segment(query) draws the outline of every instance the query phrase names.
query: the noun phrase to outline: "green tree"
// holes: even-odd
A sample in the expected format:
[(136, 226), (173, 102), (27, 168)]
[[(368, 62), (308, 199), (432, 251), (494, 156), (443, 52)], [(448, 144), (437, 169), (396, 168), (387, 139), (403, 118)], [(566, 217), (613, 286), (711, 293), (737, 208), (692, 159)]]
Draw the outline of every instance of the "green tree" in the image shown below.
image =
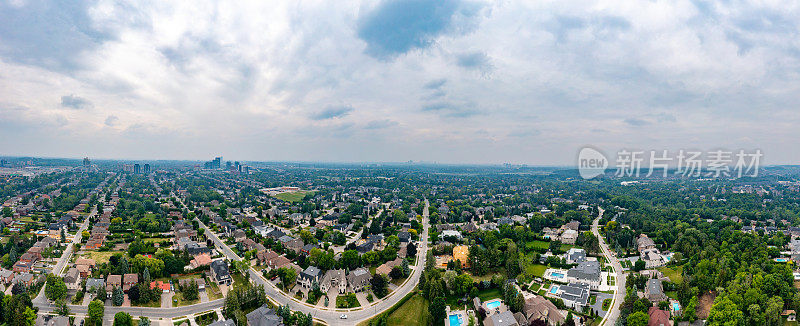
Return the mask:
[(93, 300), (88, 307), (88, 311), (87, 326), (102, 326), (104, 311), (104, 303), (98, 300)]
[(708, 325), (715, 326), (719, 325), (728, 326), (742, 325), (744, 319), (742, 311), (738, 307), (731, 299), (726, 296), (722, 299), (718, 299), (709, 312)]
[(52, 301), (57, 301), (66, 297), (67, 292), (67, 288), (63, 279), (63, 278), (56, 276), (52, 274), (48, 274), (46, 284), (45, 290), (45, 294), (48, 299)]
[(148, 317), (140, 317), (140, 319), (137, 325), (138, 326), (150, 326), (151, 324), (151, 322)]
[(377, 274), (372, 277), (370, 282), (371, 284), (373, 293), (379, 298), (383, 298), (387, 294), (388, 290), (388, 282), (385, 277), (381, 274)]
[(132, 326), (133, 324), (133, 320), (131, 315), (127, 313), (123, 312), (118, 312), (117, 314), (116, 312), (114, 319), (113, 326)]
[(446, 305), (445, 298), (443, 297), (435, 297), (431, 302), (428, 308), (430, 315), (431, 313), (432, 320), (436, 321), (440, 320), (444, 320), (446, 311), (445, 309)]
[(639, 311), (638, 311), (627, 316), (627, 326), (647, 326), (649, 321), (649, 315), (646, 313)]
[(120, 306), (123, 304), (124, 300), (124, 293), (122, 289), (118, 287), (113, 288), (112, 297), (112, 304), (115, 306)]

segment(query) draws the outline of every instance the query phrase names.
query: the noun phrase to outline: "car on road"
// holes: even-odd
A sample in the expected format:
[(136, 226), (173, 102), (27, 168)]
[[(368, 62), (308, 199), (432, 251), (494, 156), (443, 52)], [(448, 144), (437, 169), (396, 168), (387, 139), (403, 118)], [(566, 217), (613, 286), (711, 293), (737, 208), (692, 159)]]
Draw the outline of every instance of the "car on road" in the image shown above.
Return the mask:
[(345, 314), (342, 314), (340, 317), (340, 319), (346, 319), (349, 317)]

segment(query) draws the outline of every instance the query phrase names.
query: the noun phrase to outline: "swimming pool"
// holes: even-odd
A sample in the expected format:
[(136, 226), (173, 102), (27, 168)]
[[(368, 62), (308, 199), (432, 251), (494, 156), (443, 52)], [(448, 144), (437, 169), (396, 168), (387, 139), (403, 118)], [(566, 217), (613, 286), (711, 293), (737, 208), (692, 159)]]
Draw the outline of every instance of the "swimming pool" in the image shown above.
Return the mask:
[(490, 309), (494, 309), (500, 306), (501, 303), (500, 300), (494, 300), (486, 302), (486, 307)]
[(458, 314), (450, 314), (448, 318), (449, 318), (449, 325), (452, 326), (461, 326), (461, 321)]
[(552, 286), (549, 292), (552, 294), (556, 294), (559, 288), (558, 286)]
[(551, 275), (553, 278), (563, 278), (564, 276), (564, 274), (559, 272), (552, 272)]
[(680, 311), (680, 304), (676, 302), (675, 302), (671, 305), (673, 306), (673, 310), (677, 312), (678, 311)]
[(775, 261), (778, 262), (788, 262), (788, 259), (786, 258), (775, 258)]

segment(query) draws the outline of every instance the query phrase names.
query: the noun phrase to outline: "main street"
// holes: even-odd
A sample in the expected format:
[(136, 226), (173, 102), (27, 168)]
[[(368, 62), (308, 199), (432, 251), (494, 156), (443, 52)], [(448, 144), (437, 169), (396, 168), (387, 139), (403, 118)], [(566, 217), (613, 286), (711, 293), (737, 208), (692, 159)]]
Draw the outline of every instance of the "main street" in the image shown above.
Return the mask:
[[(251, 280), (257, 284), (264, 285), (265, 291), (270, 300), (280, 305), (288, 305), (292, 310), (310, 314), (317, 320), (322, 321), (331, 326), (342, 325), (353, 325), (373, 317), (390, 308), (414, 289), (418, 282), (425, 264), (428, 243), (429, 213), (428, 215), (429, 203), (426, 199), (423, 214), (423, 229), (420, 235), (419, 247), (417, 251), (417, 261), (411, 275), (404, 284), (391, 293), (385, 298), (365, 307), (349, 309), (334, 309), (315, 306), (294, 299), (278, 289), (275, 285), (264, 278), (262, 274), (252, 268), (249, 271)], [(241, 260), (215, 233), (202, 222), (198, 221), (201, 227), (205, 229), (205, 233), (225, 256), (232, 260)], [(349, 317), (345, 319), (339, 318), (343, 313)]]
[(599, 326), (608, 325), (615, 325), (617, 320), (619, 317), (619, 309), (623, 301), (626, 294), (625, 278), (622, 267), (619, 261), (612, 253), (609, 249), (605, 239), (599, 234), (599, 221), (605, 210), (599, 207), (598, 206), (599, 213), (598, 217), (593, 221), (592, 228), (592, 232), (598, 239), (600, 247), (605, 258), (610, 262), (615, 273), (616, 285), (610, 309), (601, 322)]
[[(90, 217), (97, 215), (97, 210), (95, 206), (90, 214), (86, 217), (70, 243), (69, 243), (53, 268), (51, 272), (58, 276), (63, 276), (65, 267), (71, 257), (75, 247), (82, 242), (82, 232), (88, 228)], [(33, 302), (46, 302), (47, 300), (44, 296), (44, 286), (40, 291), (36, 298), (34, 298)]]

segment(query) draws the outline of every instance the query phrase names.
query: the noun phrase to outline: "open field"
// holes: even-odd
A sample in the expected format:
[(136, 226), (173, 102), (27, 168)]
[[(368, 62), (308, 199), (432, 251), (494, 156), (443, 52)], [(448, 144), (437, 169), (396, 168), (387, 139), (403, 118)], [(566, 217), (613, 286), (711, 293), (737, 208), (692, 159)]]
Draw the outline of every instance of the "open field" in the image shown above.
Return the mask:
[(679, 283), (683, 281), (682, 274), (683, 267), (679, 266), (677, 267), (661, 267), (657, 269), (662, 272), (665, 276), (669, 278), (671, 282), (675, 283)]
[(306, 195), (313, 195), (314, 191), (307, 191), (299, 190), (301, 191), (291, 192), (286, 192), (278, 194), (277, 193), (274, 197), (281, 200), (294, 203), (299, 201), (303, 199)]
[(419, 295), (416, 295), (401, 305), (398, 309), (388, 316), (387, 323), (389, 325), (427, 326), (430, 315), (428, 311), (428, 307), (429, 303), (428, 300)]
[(98, 265), (102, 263), (106, 263), (109, 261), (110, 257), (117, 253), (125, 253), (122, 251), (96, 251), (92, 250), (94, 251), (89, 251), (84, 254), (83, 255), (83, 256), (94, 260)]

